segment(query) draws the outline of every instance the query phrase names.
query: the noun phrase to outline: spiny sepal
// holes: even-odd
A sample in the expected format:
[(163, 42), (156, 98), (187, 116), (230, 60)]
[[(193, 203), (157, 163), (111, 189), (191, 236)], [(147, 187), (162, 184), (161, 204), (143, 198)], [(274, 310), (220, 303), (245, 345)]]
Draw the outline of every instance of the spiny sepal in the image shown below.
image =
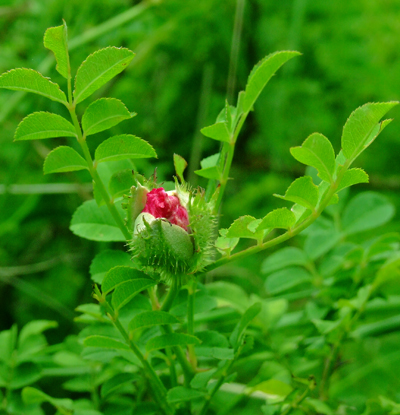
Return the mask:
[(172, 224), (165, 219), (161, 218), (156, 219), (150, 213), (141, 213), (135, 221), (133, 238), (129, 243), (130, 249), (133, 258), (142, 271), (154, 278), (166, 281), (178, 275), (188, 274), (193, 254), (193, 241), (187, 232), (179, 226)]

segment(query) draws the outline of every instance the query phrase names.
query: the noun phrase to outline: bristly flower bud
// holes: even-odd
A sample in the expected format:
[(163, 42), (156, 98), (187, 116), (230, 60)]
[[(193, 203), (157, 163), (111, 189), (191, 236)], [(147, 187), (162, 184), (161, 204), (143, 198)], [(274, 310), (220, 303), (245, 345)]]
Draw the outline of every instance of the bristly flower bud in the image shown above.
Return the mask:
[[(190, 191), (185, 187), (176, 183), (176, 191), (167, 192), (161, 187), (154, 188), (145, 194), (146, 200), (144, 205), (142, 200), (137, 203), (132, 201), (131, 206), (143, 206), (142, 212), (136, 217), (133, 227), (133, 238), (129, 243), (134, 261), (141, 270), (156, 279), (167, 281), (175, 277), (181, 278), (185, 275), (193, 274), (202, 269), (212, 258), (214, 250), (213, 245), (215, 237), (215, 216), (213, 212), (213, 202), (206, 202), (202, 190)], [(136, 197), (141, 197), (136, 187)]]

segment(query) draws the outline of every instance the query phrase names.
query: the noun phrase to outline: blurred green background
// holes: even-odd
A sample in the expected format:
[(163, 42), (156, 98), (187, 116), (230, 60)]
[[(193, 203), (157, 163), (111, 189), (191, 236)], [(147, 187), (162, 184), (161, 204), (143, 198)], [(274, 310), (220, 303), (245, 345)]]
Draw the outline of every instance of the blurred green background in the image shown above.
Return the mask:
[[(81, 115), (88, 104), (103, 95), (120, 99), (138, 116), (113, 128), (111, 134), (131, 133), (148, 140), (156, 149), (160, 159), (138, 163), (137, 168), (148, 176), (157, 168), (159, 180), (171, 180), (173, 174), (172, 153), (178, 153), (190, 162), (189, 175), (194, 184), (205, 184), (192, 174), (201, 159), (218, 151), (218, 144), (201, 136), (199, 129), (214, 122), (227, 97), (243, 89), (250, 70), (257, 61), (273, 51), (292, 49), (300, 51), (304, 55), (286, 64), (271, 81), (259, 99), (239, 141), (221, 218), (221, 226), (226, 227), (236, 218), (247, 213), (260, 218), (271, 209), (283, 205), (270, 195), (277, 193), (282, 194), (293, 179), (304, 173), (304, 167), (290, 157), (289, 147), (301, 144), (308, 135), (317, 130), (327, 136), (338, 152), (342, 127), (351, 112), (365, 102), (399, 100), (400, 93), (400, 2), (396, 0), (309, 1), (305, 0), (244, 0), (243, 23), (237, 58), (232, 53), (232, 40), (237, 2), (232, 0), (165, 0), (142, 2), (123, 0), (0, 0), (0, 73), (20, 66), (37, 69), (65, 88), (64, 79), (56, 72), (50, 52), (42, 46), (43, 34), (48, 27), (60, 25), (64, 18), (69, 28), (72, 67), (74, 72), (89, 53), (110, 45), (128, 47), (137, 54), (128, 69), (78, 107)], [(83, 201), (91, 198), (90, 178), (86, 172), (44, 176), (42, 172), (43, 159), (53, 147), (68, 142), (62, 139), (12, 143), (14, 131), (23, 117), (34, 111), (48, 111), (67, 115), (61, 105), (36, 96), (0, 90), (0, 301), (2, 310), (0, 330), (8, 329), (14, 321), (20, 326), (31, 320), (41, 318), (58, 320), (61, 327), (48, 335), (58, 342), (67, 334), (77, 331), (73, 309), (82, 302), (90, 302), (91, 283), (88, 271), (93, 256), (103, 248), (124, 246), (82, 240), (69, 231), (69, 221), (74, 211)], [(356, 162), (370, 174), (371, 184), (356, 188), (382, 191), (398, 208), (400, 183), (400, 109), (394, 109), (389, 115), (395, 119), (369, 151), (365, 152)], [(237, 275), (257, 272), (266, 253), (235, 265)], [(107, 132), (91, 137), (88, 144), (93, 148), (111, 133)], [(387, 229), (399, 230), (399, 222), (395, 219)]]

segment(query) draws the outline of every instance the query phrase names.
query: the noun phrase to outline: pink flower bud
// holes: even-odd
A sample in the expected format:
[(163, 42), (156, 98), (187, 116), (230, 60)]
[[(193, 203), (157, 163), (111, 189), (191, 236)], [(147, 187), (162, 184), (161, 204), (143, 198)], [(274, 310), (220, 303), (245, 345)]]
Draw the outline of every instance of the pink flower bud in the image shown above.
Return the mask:
[(148, 213), (157, 218), (162, 218), (166, 219), (171, 223), (178, 226), (187, 231), (189, 223), (188, 214), (186, 208), (182, 206), (178, 197), (174, 195), (170, 195), (162, 188), (156, 188), (147, 193), (147, 201), (142, 213)]

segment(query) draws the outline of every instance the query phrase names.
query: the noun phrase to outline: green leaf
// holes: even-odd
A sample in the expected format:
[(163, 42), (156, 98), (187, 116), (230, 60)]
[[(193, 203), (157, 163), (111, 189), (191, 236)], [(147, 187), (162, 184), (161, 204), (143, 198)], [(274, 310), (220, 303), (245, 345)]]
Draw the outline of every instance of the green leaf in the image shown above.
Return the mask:
[(63, 408), (65, 414), (65, 410), (72, 411), (73, 407), (73, 401), (70, 399), (58, 399), (54, 398), (35, 388), (31, 387), (25, 387), (22, 391), (22, 398), (25, 403), (30, 404), (36, 403), (39, 404), (43, 402), (48, 402), (58, 409)]
[(265, 274), (290, 266), (297, 265), (306, 265), (308, 261), (307, 257), (304, 252), (300, 249), (295, 247), (286, 247), (279, 250), (272, 254), (263, 261), (261, 268), (261, 272)]
[(92, 280), (98, 284), (102, 284), (104, 278), (108, 271), (117, 266), (129, 266), (133, 267), (133, 263), (129, 254), (123, 251), (119, 250), (104, 250), (95, 256), (90, 266), (90, 272)]
[(195, 173), (200, 176), (209, 179), (216, 180), (220, 180), (222, 172), (222, 171), (219, 165), (220, 157), (220, 153), (218, 153), (201, 160), (200, 164), (202, 168), (201, 170), (196, 170)]
[(126, 304), (133, 298), (141, 292), (146, 289), (156, 285), (156, 281), (152, 280), (148, 278), (135, 278), (137, 279), (130, 280), (118, 285), (115, 289), (112, 298), (112, 305), (115, 311), (119, 310), (122, 307)]
[(232, 360), (234, 357), (234, 350), (229, 347), (229, 343), (226, 337), (215, 331), (209, 330), (205, 330), (207, 331), (197, 332), (196, 335), (199, 339), (202, 342), (200, 346), (195, 346), (195, 351), (196, 355), (200, 357), (204, 357), (213, 358), (221, 360)]
[(63, 117), (59, 115), (46, 112), (36, 112), (29, 115), (22, 120), (18, 126), (14, 136), (14, 141), (52, 138), (59, 137), (77, 137), (75, 129), (73, 125)]
[(353, 168), (348, 170), (344, 173), (344, 174), (339, 184), (337, 191), (338, 192), (343, 189), (350, 186), (361, 183), (368, 183), (369, 181), (369, 177), (367, 173), (363, 170), (359, 168)]
[(59, 89), (58, 84), (52, 82), (47, 78), (46, 78), (38, 72), (31, 69), (21, 68), (8, 71), (0, 76), (0, 88), (4, 88), (19, 91), (36, 93), (50, 99), (61, 103), (65, 105), (67, 104), (65, 93)]
[(124, 134), (109, 138), (100, 144), (95, 151), (95, 158), (97, 162), (116, 161), (116, 160), (131, 159), (144, 158), (157, 157), (156, 153), (152, 146), (147, 142), (138, 137), (128, 134)]
[(310, 273), (303, 268), (297, 267), (289, 267), (282, 270), (273, 273), (268, 276), (265, 283), (265, 286), (268, 292), (272, 295), (279, 294), (296, 286), (304, 283), (311, 282), (312, 278)]
[(78, 69), (76, 76), (74, 95), (75, 103), (81, 102), (106, 83), (118, 74), (124, 70), (133, 58), (135, 54), (131, 51), (125, 48), (108, 47), (95, 52), (88, 56)]
[(341, 240), (342, 234), (338, 231), (332, 227), (328, 229), (321, 229), (315, 232), (310, 233), (305, 242), (304, 246), (304, 250), (308, 257), (312, 260), (314, 260), (320, 257), (329, 251)]
[(199, 339), (195, 336), (181, 333), (173, 333), (169, 334), (166, 334), (155, 337), (149, 340), (146, 345), (146, 351), (149, 352), (156, 350), (173, 347), (179, 346), (194, 345), (199, 345), (200, 343)]
[(195, 375), (191, 381), (190, 384), (191, 387), (197, 389), (201, 389), (205, 387), (217, 371), (216, 367), (215, 369), (210, 369), (204, 372), (200, 372)]
[(129, 330), (132, 331), (136, 330), (140, 328), (150, 327), (160, 325), (174, 324), (179, 323), (178, 319), (169, 313), (162, 311), (155, 310), (157, 311), (146, 311), (137, 315), (133, 318), (129, 324)]
[(252, 388), (252, 391), (259, 391), (265, 393), (271, 397), (284, 399), (288, 394), (292, 392), (293, 388), (289, 385), (277, 379), (269, 379), (258, 384)]
[(64, 20), (63, 25), (55, 27), (48, 28), (45, 33), (44, 38), (44, 47), (50, 50), (54, 53), (57, 62), (56, 69), (64, 78), (68, 79), (69, 75), (69, 60), (68, 49), (67, 26)]
[(88, 169), (87, 163), (83, 157), (78, 154), (73, 148), (66, 146), (59, 146), (50, 152), (45, 159), (43, 168), (44, 174), (58, 173)]
[(364, 338), (368, 337), (377, 336), (381, 334), (397, 331), (400, 329), (400, 315), (397, 315), (379, 320), (375, 322), (359, 325), (350, 335), (355, 338)]
[(217, 122), (217, 123), (207, 127), (205, 127), (200, 130), (203, 135), (207, 137), (211, 138), (215, 140), (229, 143), (231, 139), (231, 137), (229, 131), (225, 122)]
[(178, 386), (169, 390), (167, 394), (167, 402), (172, 403), (176, 403), (200, 398), (204, 396), (205, 394), (206, 393), (202, 392), (184, 387), (182, 386)]
[[(228, 238), (248, 238), (252, 239), (261, 240), (264, 235), (263, 231), (259, 232), (255, 232), (254, 230), (260, 222), (260, 221), (251, 216), (248, 215), (237, 218), (231, 225), (227, 231), (225, 236)], [(256, 226), (253, 228), (249, 228), (253, 223)]]
[(249, 75), (245, 91), (245, 95), (243, 101), (243, 112), (249, 112), (252, 108), (255, 102), (265, 86), (277, 70), (285, 63), (293, 57), (300, 55), (300, 53), (295, 51), (283, 51), (279, 52), (276, 52), (267, 56), (258, 63), (255, 66)]
[(296, 203), (309, 209), (313, 211), (319, 200), (319, 191), (317, 186), (313, 182), (311, 176), (304, 176), (295, 180), (289, 187), (286, 192), (284, 196), (274, 194), (274, 196), (288, 201)]
[(226, 237), (226, 235), (228, 231), (227, 229), (220, 229), (219, 232), (221, 236), (217, 238), (216, 243), (215, 241), (215, 246), (221, 254), (226, 255), (230, 255), (231, 251), (235, 248), (239, 241), (239, 238), (230, 238)]
[(240, 345), (240, 341), (247, 327), (256, 316), (261, 312), (262, 306), (260, 302), (257, 302), (250, 306), (245, 312), (237, 324), (230, 337), (230, 342), (232, 346), (236, 351)]
[(267, 214), (258, 225), (257, 230), (269, 229), (278, 228), (289, 229), (295, 225), (296, 221), (295, 215), (291, 211), (286, 208), (278, 208)]
[(126, 384), (130, 384), (135, 381), (139, 379), (138, 375), (134, 373), (120, 373), (110, 379), (106, 380), (102, 385), (101, 390), (101, 397), (104, 398), (109, 395), (118, 390), (122, 386)]
[(115, 98), (100, 98), (89, 105), (82, 118), (82, 127), (86, 136), (92, 135), (110, 128), (116, 125), (122, 121), (131, 118), (137, 114), (133, 113), (130, 113), (122, 101)]
[(132, 169), (125, 169), (120, 171), (113, 174), (110, 180), (108, 185), (111, 196), (115, 199), (121, 197), (125, 194), (129, 194), (131, 187), (137, 185), (134, 174)]
[(174, 153), (173, 157), (175, 170), (177, 176), (180, 180), (182, 184), (184, 181), (183, 173), (186, 168), (188, 164), (184, 158), (179, 155)]
[(104, 278), (102, 285), (102, 290), (103, 294), (107, 294), (117, 287), (119, 285), (127, 281), (131, 280), (145, 277), (143, 273), (135, 269), (130, 266), (119, 266), (114, 267), (110, 269)]
[(290, 148), (290, 151), (293, 157), (300, 162), (306, 165), (312, 166), (318, 170), (318, 176), (325, 181), (331, 183), (333, 179), (333, 175), (335, 168), (335, 156), (333, 148), (329, 140), (323, 135), (319, 133), (313, 133), (303, 142), (302, 146)]
[[(85, 202), (77, 209), (73, 215), (70, 226), (70, 230), (77, 235), (84, 238), (97, 241), (124, 241), (126, 240), (122, 232), (115, 222), (111, 214), (106, 206), (98, 207), (95, 200), (91, 200)], [(124, 214), (119, 204), (116, 204), (117, 209), (120, 213), (121, 217)]]
[(39, 380), (42, 376), (42, 371), (39, 365), (35, 363), (28, 361), (30, 362), (24, 362), (19, 365), (13, 370), (13, 375), (9, 387), (11, 389), (18, 389), (31, 384)]
[(35, 320), (26, 324), (21, 330), (19, 336), (18, 342), (20, 348), (27, 341), (29, 337), (34, 336), (40, 334), (49, 329), (58, 327), (58, 323), (56, 321), (42, 320)]
[(123, 343), (120, 341), (110, 337), (97, 335), (93, 335), (88, 337), (84, 339), (83, 344), (87, 347), (97, 347), (114, 349), (125, 350), (130, 350), (129, 346), (127, 344)]
[(353, 111), (346, 122), (343, 131), (341, 140), (343, 153), (346, 159), (353, 160), (367, 147), (372, 143), (379, 134), (391, 120), (386, 120), (379, 123), (379, 120), (392, 108), (399, 103), (392, 100), (392, 102), (380, 103), (369, 103), (362, 106)]
[(365, 192), (356, 196), (349, 202), (344, 211), (342, 221), (343, 231), (348, 235), (354, 234), (360, 232), (375, 228), (388, 222), (393, 216), (395, 212), (394, 206), (389, 202), (387, 198), (377, 193), (371, 192)]
[(210, 295), (217, 298), (219, 307), (228, 305), (238, 310), (242, 313), (247, 309), (249, 305), (249, 301), (248, 296), (244, 290), (239, 285), (224, 281), (218, 281), (207, 284), (207, 288)]

